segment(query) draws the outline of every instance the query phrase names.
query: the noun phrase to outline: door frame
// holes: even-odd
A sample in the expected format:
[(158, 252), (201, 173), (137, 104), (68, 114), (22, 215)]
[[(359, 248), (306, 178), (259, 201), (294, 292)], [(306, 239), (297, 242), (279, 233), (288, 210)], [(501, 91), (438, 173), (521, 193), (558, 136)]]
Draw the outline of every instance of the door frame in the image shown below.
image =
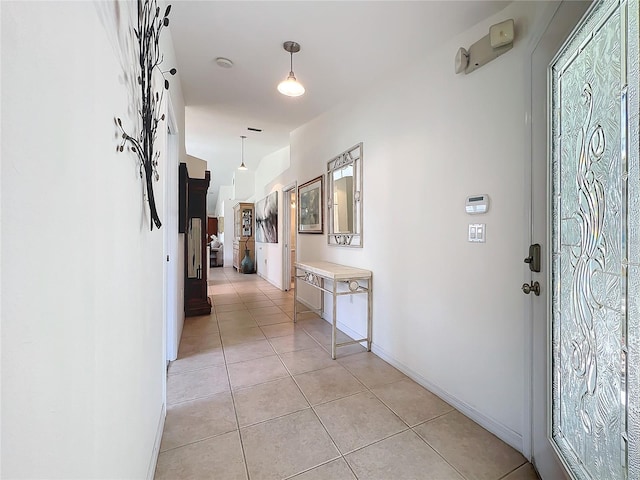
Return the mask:
[(167, 128), (164, 182), (164, 201), (165, 209), (163, 244), (163, 278), (164, 292), (163, 313), (165, 329), (165, 359), (167, 364), (177, 358), (178, 348), (184, 318), (179, 314), (178, 301), (178, 239), (177, 216), (177, 180), (180, 134), (174, 110), (170, 96), (167, 96), (166, 108)]
[[(526, 90), (530, 94), (525, 100), (525, 131), (524, 154), (526, 159), (524, 185), (525, 205), (523, 235), (526, 243), (523, 247), (523, 258), (527, 255), (529, 244), (542, 243), (541, 273), (532, 273), (523, 262), (523, 283), (538, 280), (544, 293), (541, 297), (527, 296), (523, 298), (525, 330), (524, 347), (524, 384), (523, 455), (532, 462), (544, 479), (545, 459), (536, 459), (536, 434), (534, 424), (536, 420), (536, 403), (534, 399), (538, 390), (546, 388), (536, 377), (536, 346), (539, 352), (542, 342), (547, 362), (550, 358), (549, 334), (550, 308), (549, 285), (551, 285), (550, 256), (551, 235), (549, 201), (549, 145), (548, 107), (550, 103), (548, 92), (548, 65), (581, 20), (592, 2), (588, 0), (583, 2), (565, 2), (550, 3), (542, 15), (541, 26), (533, 36), (527, 48), (525, 71)], [(543, 214), (546, 227), (542, 237), (534, 226), (534, 188), (543, 188), (545, 200)], [(545, 449), (556, 453), (548, 437), (550, 416), (548, 391), (545, 396)], [(534, 187), (534, 163), (544, 161), (542, 178), (538, 178)], [(545, 333), (543, 338), (534, 323), (539, 318), (539, 311), (545, 311), (545, 325), (538, 329)], [(535, 55), (540, 47), (548, 61), (544, 67), (536, 62)], [(536, 115), (535, 102), (544, 102), (545, 115)], [(550, 368), (548, 362), (542, 373), (548, 377)], [(559, 471), (555, 470), (552, 477), (547, 474), (549, 478), (557, 478)], [(533, 131), (544, 131), (543, 139)], [(562, 465), (560, 458), (556, 458), (557, 468)], [(536, 158), (542, 151), (544, 159)], [(540, 302), (535, 308), (534, 314), (534, 302)], [(541, 88), (544, 94), (537, 93)]]
[(283, 215), (283, 226), (282, 230), (283, 234), (282, 261), (282, 280), (283, 290), (287, 291), (291, 290), (291, 271), (292, 267), (291, 263), (290, 244), (290, 239), (292, 234), (295, 235), (297, 246), (297, 230), (291, 233), (291, 217), (290, 198), (291, 194), (296, 194), (297, 190), (297, 181), (287, 185), (282, 189)]

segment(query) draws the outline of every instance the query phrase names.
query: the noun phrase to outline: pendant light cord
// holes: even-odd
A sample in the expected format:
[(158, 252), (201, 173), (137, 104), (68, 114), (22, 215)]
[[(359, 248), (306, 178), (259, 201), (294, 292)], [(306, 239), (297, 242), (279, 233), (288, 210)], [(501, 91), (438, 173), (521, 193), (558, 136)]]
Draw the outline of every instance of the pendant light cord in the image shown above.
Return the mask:
[(242, 170), (246, 169), (246, 167), (244, 163), (244, 141), (246, 137), (247, 136), (241, 136), (241, 165), (239, 168)]

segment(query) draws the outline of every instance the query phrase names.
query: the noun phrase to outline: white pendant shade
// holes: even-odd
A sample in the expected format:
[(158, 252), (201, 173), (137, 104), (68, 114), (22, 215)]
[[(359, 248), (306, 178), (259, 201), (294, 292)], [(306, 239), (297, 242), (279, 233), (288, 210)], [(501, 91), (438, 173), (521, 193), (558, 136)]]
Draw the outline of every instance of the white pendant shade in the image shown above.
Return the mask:
[(296, 80), (293, 69), (293, 53), (296, 53), (300, 51), (300, 45), (297, 43), (292, 41), (288, 41), (283, 44), (283, 49), (290, 54), (290, 71), (287, 79), (279, 83), (277, 87), (278, 90), (281, 94), (292, 97), (297, 97), (302, 95), (305, 93), (305, 89), (301, 83)]
[(301, 83), (297, 81), (294, 75), (291, 73), (288, 78), (280, 83), (277, 88), (279, 92), (287, 96), (295, 97), (303, 95), (305, 93), (305, 89)]

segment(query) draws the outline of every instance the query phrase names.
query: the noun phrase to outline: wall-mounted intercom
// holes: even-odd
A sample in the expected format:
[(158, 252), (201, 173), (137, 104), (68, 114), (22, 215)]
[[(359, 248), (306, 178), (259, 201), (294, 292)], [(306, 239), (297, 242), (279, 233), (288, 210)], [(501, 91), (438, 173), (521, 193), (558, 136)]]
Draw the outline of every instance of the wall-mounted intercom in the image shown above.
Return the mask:
[(471, 214), (478, 214), (487, 213), (489, 208), (489, 196), (486, 194), (480, 194), (467, 197), (466, 201), (465, 208), (466, 213)]

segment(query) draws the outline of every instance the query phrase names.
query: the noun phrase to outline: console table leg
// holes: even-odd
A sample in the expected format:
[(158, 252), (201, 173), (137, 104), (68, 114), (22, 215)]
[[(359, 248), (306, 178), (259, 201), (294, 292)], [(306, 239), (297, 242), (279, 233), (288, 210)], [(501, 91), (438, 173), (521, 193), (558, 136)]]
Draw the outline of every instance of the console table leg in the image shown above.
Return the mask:
[(293, 319), (294, 323), (297, 323), (297, 307), (298, 287), (298, 277), (297, 268), (293, 271), (295, 271), (294, 278), (294, 315)]
[(337, 289), (336, 288), (337, 282), (334, 278), (333, 283), (332, 289), (333, 289), (333, 301), (332, 324), (332, 352), (331, 350), (332, 359), (335, 360), (336, 358), (336, 340), (337, 318), (337, 298), (336, 293)]
[(367, 302), (368, 302), (367, 309), (367, 351), (371, 352), (372, 334), (372, 278), (368, 278)]

